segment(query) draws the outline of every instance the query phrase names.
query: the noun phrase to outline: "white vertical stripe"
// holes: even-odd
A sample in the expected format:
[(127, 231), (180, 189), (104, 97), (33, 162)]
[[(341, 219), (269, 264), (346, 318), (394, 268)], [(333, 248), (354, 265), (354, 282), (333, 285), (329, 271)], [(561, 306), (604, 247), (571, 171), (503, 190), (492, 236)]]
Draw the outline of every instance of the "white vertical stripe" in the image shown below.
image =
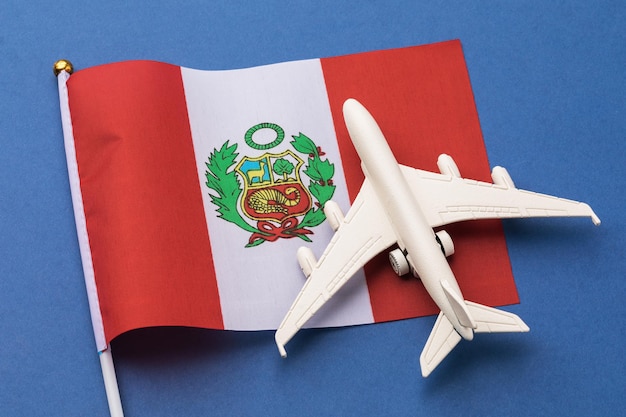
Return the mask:
[[(300, 238), (280, 239), (274, 242), (266, 242), (257, 247), (245, 248), (251, 234), (235, 225), (217, 217), (216, 209), (208, 194), (216, 194), (206, 186), (205, 165), (210, 154), (228, 140), (230, 144), (237, 143), (238, 162), (245, 156), (256, 157), (263, 153), (247, 146), (243, 138), (247, 130), (258, 123), (275, 123), (285, 130), (285, 138), (281, 144), (266, 152), (279, 153), (288, 149), (295, 151), (290, 144), (293, 136), (302, 132), (320, 146), (335, 167), (334, 182), (336, 189), (333, 199), (345, 210), (350, 206), (321, 66), (319, 60), (307, 60), (232, 71), (203, 71), (182, 69), (183, 78), (197, 165), (216, 271), (225, 327), (236, 330), (275, 329), (305, 282), (296, 259), (296, 249), (306, 244), (319, 256), (333, 236), (327, 222), (311, 229), (313, 243), (308, 244)], [(364, 275), (361, 271), (319, 313), (309, 326), (334, 326), (374, 322)], [(309, 178), (301, 174), (304, 185), (309, 186)], [(257, 134), (274, 133), (268, 129)], [(306, 163), (307, 157), (299, 154)]]
[(57, 76), (59, 92), (64, 141), (73, 206), (80, 251), (90, 310), (92, 323), (98, 351), (102, 352), (107, 348), (94, 273), (88, 234), (87, 230), (78, 170), (71, 117), (66, 83), (70, 76), (67, 72), (63, 71)]

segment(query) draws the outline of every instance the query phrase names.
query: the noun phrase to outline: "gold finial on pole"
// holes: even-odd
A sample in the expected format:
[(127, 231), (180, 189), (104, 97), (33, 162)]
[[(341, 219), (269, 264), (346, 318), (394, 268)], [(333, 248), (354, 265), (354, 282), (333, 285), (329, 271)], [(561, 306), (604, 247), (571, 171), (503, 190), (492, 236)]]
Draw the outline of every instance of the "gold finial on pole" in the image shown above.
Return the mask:
[(69, 72), (67, 73), (72, 75), (73, 69), (74, 71), (73, 66), (71, 62), (68, 60), (62, 59), (57, 61), (56, 61), (53, 67), (53, 71), (55, 76), (57, 76), (63, 71)]

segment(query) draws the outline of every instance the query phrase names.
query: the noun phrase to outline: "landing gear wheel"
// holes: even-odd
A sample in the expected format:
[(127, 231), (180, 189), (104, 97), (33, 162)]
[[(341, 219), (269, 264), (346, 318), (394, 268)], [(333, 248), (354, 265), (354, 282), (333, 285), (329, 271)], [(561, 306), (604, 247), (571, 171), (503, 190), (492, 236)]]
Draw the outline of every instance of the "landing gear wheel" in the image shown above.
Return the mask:
[(404, 253), (401, 249), (395, 249), (389, 253), (389, 260), (392, 267), (394, 271), (398, 276), (402, 276), (408, 274), (410, 271), (410, 266), (406, 257)]

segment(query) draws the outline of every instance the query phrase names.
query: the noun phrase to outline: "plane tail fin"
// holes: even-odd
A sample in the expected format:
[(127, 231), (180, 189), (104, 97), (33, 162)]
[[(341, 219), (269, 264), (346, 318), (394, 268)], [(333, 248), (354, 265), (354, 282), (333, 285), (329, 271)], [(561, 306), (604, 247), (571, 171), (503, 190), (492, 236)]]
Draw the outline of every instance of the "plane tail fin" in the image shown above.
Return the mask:
[[(419, 359), (423, 377), (427, 377), (455, 347), (461, 339), (461, 337), (452, 324), (444, 314), (440, 312), (426, 344)], [(474, 326), (474, 332), (481, 333), (512, 332), (525, 332), (529, 331), (529, 327), (515, 314), (472, 302), (464, 301), (465, 307), (463, 311), (469, 315), (469, 320)]]

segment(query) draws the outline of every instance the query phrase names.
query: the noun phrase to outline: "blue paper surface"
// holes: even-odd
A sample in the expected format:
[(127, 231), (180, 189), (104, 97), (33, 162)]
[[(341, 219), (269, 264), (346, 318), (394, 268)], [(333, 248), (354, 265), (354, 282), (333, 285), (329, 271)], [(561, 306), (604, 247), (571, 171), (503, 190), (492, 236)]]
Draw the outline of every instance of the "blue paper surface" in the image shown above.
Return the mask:
[(625, 188), (626, 88), (626, 6), (621, 2), (515, 2), (511, 3), (429, 2), (278, 2), (138, 2), (76, 3), (5, 0), (0, 10), (0, 96), (0, 416), (107, 416), (108, 409), (91, 327), (70, 198), (53, 65), (58, 58), (68, 58), (79, 68), (128, 59), (153, 59), (201, 69), (226, 69), (428, 43), (458, 38), (462, 41), (490, 162), (507, 167), (518, 187), (588, 202), (604, 222), (597, 229), (586, 219), (515, 220), (505, 222), (507, 243), (522, 304), (509, 307), (532, 328), (529, 334), (480, 335), (472, 342), (462, 342), (427, 380), (420, 377), (419, 357), (435, 317), (351, 328), (303, 331), (294, 341), (286, 361), (278, 356), (271, 332), (240, 333), (185, 329), (149, 329), (123, 335), (112, 344), (126, 416), (387, 415), (618, 415), (625, 408), (624, 307), (626, 264), (623, 256)]

